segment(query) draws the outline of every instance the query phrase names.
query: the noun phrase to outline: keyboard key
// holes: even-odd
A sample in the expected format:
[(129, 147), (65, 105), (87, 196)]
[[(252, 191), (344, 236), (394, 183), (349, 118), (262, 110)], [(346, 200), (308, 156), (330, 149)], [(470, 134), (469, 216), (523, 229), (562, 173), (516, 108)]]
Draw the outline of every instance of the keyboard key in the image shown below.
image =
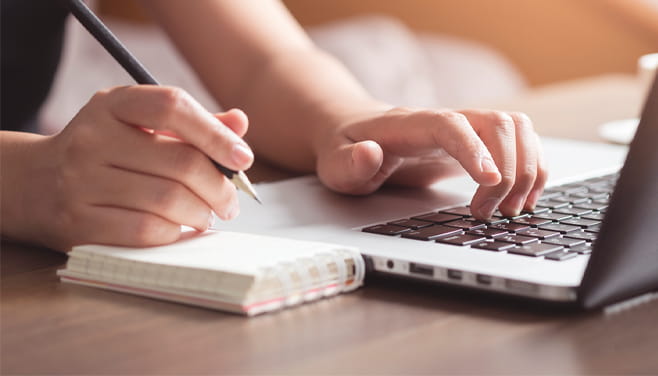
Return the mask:
[(592, 250), (592, 248), (591, 243), (586, 243), (573, 247), (569, 248), (568, 252), (571, 252), (581, 254), (591, 254)]
[(540, 200), (546, 200), (562, 196), (564, 193), (560, 191), (555, 191), (548, 189), (546, 189), (540, 197)]
[(411, 219), (418, 220), (427, 221), (435, 223), (443, 223), (463, 218), (461, 216), (453, 215), (443, 213), (431, 212), (433, 213), (428, 213), (412, 217)]
[(532, 237), (522, 236), (514, 234), (505, 234), (507, 235), (502, 235), (496, 238), (497, 241), (516, 244), (519, 245), (530, 244), (528, 243), (538, 242), (538, 239)]
[(589, 201), (589, 199), (587, 198), (577, 197), (570, 195), (566, 196), (564, 196), (551, 199), (554, 200), (552, 201), (571, 203), (573, 204), (578, 203), (584, 203)]
[(405, 227), (413, 229), (417, 229), (431, 226), (434, 223), (430, 222), (412, 219), (399, 219), (401, 220), (391, 221), (393, 222), (388, 222), (389, 225), (393, 225)]
[(588, 198), (590, 200), (594, 200), (603, 199), (608, 197), (608, 193), (599, 193), (588, 191), (590, 192), (582, 193), (576, 193), (571, 196)]
[(463, 207), (458, 207), (442, 210), (439, 212), (442, 213), (452, 214), (459, 215), (464, 217), (468, 217), (472, 216), (470, 209), (468, 206), (461, 206)]
[(549, 219), (553, 221), (559, 221), (571, 218), (573, 216), (566, 214), (551, 212), (549, 213), (540, 213), (533, 216), (533, 217), (545, 219)]
[(526, 217), (522, 218), (516, 219), (511, 222), (515, 223), (525, 225), (533, 226), (534, 227), (544, 224), (550, 223), (552, 222), (551, 220), (534, 217)]
[(380, 234), (383, 235), (389, 235), (389, 236), (401, 234), (405, 232), (410, 231), (410, 229), (405, 227), (393, 225), (385, 224), (379, 224), (377, 225), (370, 226), (362, 229), (363, 232)]
[(587, 209), (582, 209), (574, 207), (569, 207), (571, 208), (558, 208), (553, 211), (555, 212), (564, 214), (568, 214), (574, 216), (579, 216), (591, 213), (591, 210)]
[(499, 229), (491, 228), (480, 228), (472, 230), (471, 230), (467, 232), (467, 234), (483, 236), (485, 237), (492, 238), (506, 234), (508, 234), (508, 231)]
[(562, 249), (564, 248), (562, 246), (543, 243), (533, 243), (525, 245), (514, 247), (506, 250), (509, 253), (522, 255), (536, 257), (542, 256)]
[(598, 221), (589, 219), (579, 218), (573, 218), (561, 222), (561, 223), (566, 224), (567, 224), (588, 228), (592, 226), (600, 224), (602, 222)]
[(567, 194), (570, 194), (580, 192), (587, 192), (588, 188), (581, 183), (574, 183), (570, 184), (566, 184), (555, 188)]
[(562, 250), (554, 252), (545, 255), (545, 259), (557, 261), (562, 261), (570, 259), (578, 256), (578, 253), (573, 252), (569, 252)]
[(540, 207), (538, 206), (533, 209), (524, 209), (523, 212), (531, 215), (534, 215), (542, 213), (548, 213), (550, 209), (545, 207)]
[(510, 232), (514, 232), (526, 229), (530, 227), (531, 226), (514, 223), (503, 223), (501, 224), (497, 224), (489, 226), (489, 228), (504, 230)]
[(568, 248), (575, 246), (586, 243), (585, 242), (585, 240), (565, 237), (559, 237), (557, 238), (553, 238), (544, 240), (543, 243), (549, 244), (560, 245), (566, 247), (570, 247)]
[(604, 217), (604, 214), (599, 212), (594, 212), (582, 216), (582, 218), (594, 220), (602, 221)]
[(444, 225), (454, 227), (460, 228), (464, 230), (471, 230), (479, 228), (484, 228), (486, 224), (476, 221), (471, 221), (467, 220), (463, 219), (465, 220), (460, 220), (449, 222), (444, 223)]
[(481, 236), (465, 234), (463, 235), (456, 235), (445, 237), (440, 238), (436, 240), (437, 242), (462, 246), (467, 245), (485, 240), (486, 238)]
[(609, 186), (605, 185), (607, 186), (602, 186), (590, 187), (589, 191), (592, 193), (603, 194), (604, 194), (607, 196), (608, 196), (612, 193), (613, 189), (613, 187)]
[(547, 239), (549, 238), (558, 237), (560, 233), (558, 232), (551, 231), (534, 228), (530, 228), (516, 233), (520, 235), (532, 237), (540, 239)]
[(474, 248), (487, 250), (494, 251), (502, 251), (510, 248), (515, 246), (515, 244), (496, 241), (482, 241), (472, 244), (471, 247)]
[(600, 230), (601, 226), (602, 225), (599, 224), (595, 225), (588, 227), (584, 229), (585, 232), (589, 232), (598, 233)]
[(592, 242), (593, 241), (597, 238), (598, 234), (593, 232), (589, 232), (583, 231), (581, 229), (581, 231), (569, 233), (564, 236), (567, 237), (576, 239), (580, 239)]
[(589, 191), (587, 192), (581, 192), (572, 194), (571, 196), (583, 198), (586, 198), (590, 200), (605, 198), (607, 197), (607, 193), (598, 193)]
[(494, 217), (482, 220), (476, 220), (476, 219), (472, 217), (466, 218), (466, 220), (471, 221), (476, 221), (489, 225), (503, 223), (507, 223), (508, 219), (500, 217), (495, 217), (494, 215)]
[(588, 203), (574, 204), (575, 207), (583, 209), (595, 210), (599, 210), (607, 208), (607, 204), (596, 203), (594, 202), (590, 202)]
[(463, 231), (459, 230), (461, 229), (449, 227), (441, 225), (435, 225), (433, 226), (427, 227), (416, 230), (407, 231), (401, 234), (403, 238), (407, 238), (419, 240), (433, 240), (437, 238), (447, 236), (459, 234)]
[(506, 216), (502, 214), (499, 210), (496, 210), (493, 214), (493, 216), (497, 218), (501, 218), (511, 220), (519, 218), (528, 217), (529, 215), (530, 214), (524, 213), (522, 213), (516, 216)]
[(553, 201), (554, 200), (549, 200), (543, 201), (545, 200), (541, 200), (537, 202), (537, 206), (542, 207), (544, 207), (552, 209), (568, 207), (569, 203)]
[(575, 231), (579, 231), (582, 229), (578, 226), (576, 226), (558, 223), (552, 223), (548, 224), (539, 226), (540, 229), (552, 231), (556, 231), (561, 233), (564, 234)]

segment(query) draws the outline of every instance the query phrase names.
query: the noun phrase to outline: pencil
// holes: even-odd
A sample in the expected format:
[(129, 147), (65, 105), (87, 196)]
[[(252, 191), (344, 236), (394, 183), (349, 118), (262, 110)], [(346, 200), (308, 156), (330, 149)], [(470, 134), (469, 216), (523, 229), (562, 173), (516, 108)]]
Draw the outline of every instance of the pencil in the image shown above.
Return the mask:
[[(159, 83), (137, 59), (128, 50), (121, 42), (104, 24), (84, 3), (82, 0), (65, 0), (68, 7), (71, 12), (76, 18), (131, 76), (138, 84), (142, 84), (159, 85)], [(259, 203), (261, 202), (255, 190), (244, 172), (240, 171), (235, 171), (224, 166), (209, 158), (215, 167), (222, 173), (239, 189), (245, 192)]]

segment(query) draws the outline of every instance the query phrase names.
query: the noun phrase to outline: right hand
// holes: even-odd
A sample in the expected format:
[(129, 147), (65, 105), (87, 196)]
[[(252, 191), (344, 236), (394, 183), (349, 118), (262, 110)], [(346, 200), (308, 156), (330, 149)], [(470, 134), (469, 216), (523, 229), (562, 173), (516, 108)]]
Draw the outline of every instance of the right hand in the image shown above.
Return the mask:
[(74, 245), (94, 243), (130, 246), (151, 246), (169, 243), (179, 239), (182, 224), (204, 232), (212, 222), (212, 211), (225, 221), (234, 218), (239, 212), (236, 190), (232, 183), (212, 165), (209, 157), (230, 169), (245, 170), (253, 163), (253, 154), (242, 138), (248, 127), (247, 117), (242, 111), (234, 110), (215, 115), (211, 114), (182, 89), (144, 85), (115, 88), (97, 93), (80, 111), (62, 132), (46, 141), (40, 160), (45, 167), (32, 176), (27, 176), (24, 201), (33, 207), (23, 208), (34, 217), (29, 225), (41, 229), (39, 242), (53, 248), (67, 251)]

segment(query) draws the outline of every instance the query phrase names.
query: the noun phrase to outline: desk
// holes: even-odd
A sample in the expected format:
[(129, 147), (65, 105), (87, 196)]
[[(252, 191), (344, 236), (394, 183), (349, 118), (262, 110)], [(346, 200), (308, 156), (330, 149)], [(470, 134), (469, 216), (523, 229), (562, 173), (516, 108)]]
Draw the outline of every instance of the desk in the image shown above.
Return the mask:
[[(504, 374), (569, 373), (657, 374), (656, 350), (658, 346), (658, 300), (611, 315), (594, 312), (575, 312), (461, 290), (431, 288), (413, 283), (393, 281), (369, 281), (366, 287), (349, 294), (292, 309), (248, 319), (235, 315), (106, 291), (59, 283), (54, 272), (65, 264), (65, 255), (32, 247), (2, 244), (1, 370), (3, 374), (93, 374), (97, 373), (164, 374), (222, 374), (261, 373), (274, 374), (397, 373)], [(637, 97), (634, 82), (627, 77), (610, 76), (540, 89), (506, 106), (529, 112), (544, 135), (569, 135), (573, 129), (577, 138), (596, 139), (594, 128), (598, 122), (635, 115)], [(270, 180), (281, 177), (261, 166), (256, 175)]]

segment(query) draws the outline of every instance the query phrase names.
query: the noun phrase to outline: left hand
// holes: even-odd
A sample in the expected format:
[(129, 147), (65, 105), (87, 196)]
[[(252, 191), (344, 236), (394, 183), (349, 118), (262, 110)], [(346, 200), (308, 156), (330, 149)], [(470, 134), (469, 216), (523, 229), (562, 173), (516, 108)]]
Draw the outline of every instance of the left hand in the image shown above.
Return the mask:
[(338, 192), (350, 194), (369, 194), (386, 182), (410, 186), (427, 186), (443, 178), (454, 175), (464, 170), (480, 185), (471, 201), (472, 215), (480, 219), (490, 218), (494, 210), (498, 208), (504, 215), (518, 215), (522, 209), (533, 209), (542, 192), (547, 179), (547, 174), (538, 137), (529, 118), (525, 114), (486, 110), (415, 110), (403, 108), (396, 108), (388, 110), (378, 110), (357, 119), (351, 119), (333, 131), (318, 148), (317, 159), (317, 171), (320, 179), (328, 187)]

